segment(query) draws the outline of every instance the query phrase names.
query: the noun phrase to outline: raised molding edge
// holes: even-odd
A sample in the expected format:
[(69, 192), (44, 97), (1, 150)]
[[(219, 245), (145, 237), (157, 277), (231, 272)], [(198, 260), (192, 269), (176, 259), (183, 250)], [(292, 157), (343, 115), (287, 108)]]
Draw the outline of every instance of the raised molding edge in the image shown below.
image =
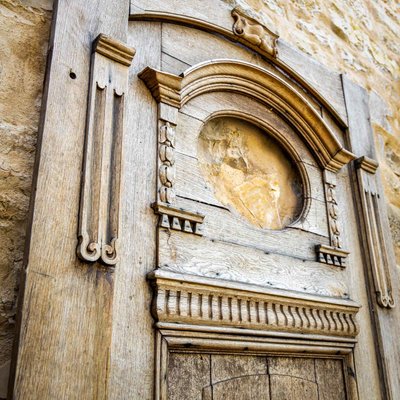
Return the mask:
[(362, 156), (364, 157), (360, 157), (357, 159), (355, 161), (356, 168), (360, 168), (371, 174), (375, 174), (379, 164), (377, 161), (366, 156)]
[(329, 246), (323, 245), (316, 245), (316, 249), (318, 261), (324, 263), (344, 268), (346, 267), (346, 261), (347, 257), (350, 253), (346, 251)]
[(152, 207), (154, 211), (159, 217), (159, 226), (167, 229), (171, 229), (181, 231), (188, 233), (193, 233), (197, 235), (202, 236), (202, 224), (205, 217), (203, 215), (185, 210), (181, 208), (177, 208), (166, 204), (154, 203)]
[(122, 144), (124, 127), (125, 99), (125, 93), (128, 82), (128, 68), (136, 51), (109, 37), (101, 34), (94, 41), (91, 63), (89, 95), (86, 125), (86, 132), (83, 171), (79, 223), (77, 254), (83, 261), (90, 262), (99, 261), (106, 265), (113, 266), (118, 262), (118, 245)]
[(264, 24), (260, 22), (254, 17), (250, 16), (242, 6), (235, 6), (231, 13), (235, 21), (232, 28), (234, 34), (241, 38), (246, 42), (248, 42), (266, 52), (273, 57), (277, 57), (277, 40), (280, 36), (278, 34), (270, 29)]
[(167, 323), (191, 324), (201, 326), (219, 326), (267, 331), (275, 331), (349, 337), (355, 338), (358, 333), (356, 315), (360, 307), (351, 300), (329, 299), (309, 295), (305, 296), (287, 291), (271, 290), (253, 285), (235, 283), (174, 273), (158, 269), (147, 275), (154, 289), (154, 293), (152, 309), (153, 315), (157, 322)]
[(124, 44), (104, 34), (100, 34), (96, 39), (94, 43), (94, 51), (98, 53), (103, 55), (108, 58), (129, 67), (135, 54), (135, 49), (127, 46)]
[(327, 357), (342, 360), (344, 369), (346, 386), (346, 397), (350, 400), (358, 400), (357, 382), (355, 373), (354, 348), (356, 340), (340, 337), (324, 337), (315, 335), (289, 334), (284, 334), (277, 336), (270, 332), (249, 331), (241, 329), (231, 329), (224, 327), (211, 327), (206, 329), (184, 324), (157, 323), (156, 340), (155, 400), (168, 400), (168, 390), (166, 377), (168, 376), (168, 361), (170, 353), (198, 353), (206, 355), (217, 354), (226, 354), (240, 356), (256, 355), (261, 356), (271, 356), (275, 355), (293, 357), (325, 358)]
[(243, 61), (223, 59), (204, 62), (190, 68), (179, 76), (164, 72), (155, 70), (149, 67), (145, 68), (139, 75), (150, 91), (157, 102), (179, 108), (192, 98), (207, 92), (220, 91), (243, 93), (254, 98), (268, 106), (272, 106), (294, 125), (299, 131), (312, 150), (323, 168), (332, 172), (336, 172), (355, 158), (354, 154), (344, 148), (317, 112), (304, 96), (294, 87), (290, 85), (272, 72), (265, 69)]
[(376, 174), (378, 166), (377, 161), (367, 157), (360, 157), (355, 161), (355, 165), (357, 173), (357, 182), (359, 187), (361, 212), (363, 217), (368, 260), (369, 260), (374, 288), (378, 305), (385, 308), (393, 308), (395, 305), (392, 286), (389, 263), (389, 257), (383, 232), (381, 207), (385, 207), (383, 206)]

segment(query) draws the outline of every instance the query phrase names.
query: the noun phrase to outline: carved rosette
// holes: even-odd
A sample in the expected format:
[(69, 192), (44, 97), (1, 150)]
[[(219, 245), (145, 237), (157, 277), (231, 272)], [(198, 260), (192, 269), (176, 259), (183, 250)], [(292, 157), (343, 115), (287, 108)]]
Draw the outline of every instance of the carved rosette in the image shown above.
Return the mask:
[(389, 264), (389, 256), (385, 239), (383, 235), (384, 230), (382, 226), (382, 208), (384, 206), (380, 197), (376, 173), (379, 164), (374, 160), (367, 157), (362, 157), (356, 160), (357, 175), (360, 197), (360, 208), (364, 225), (364, 240), (366, 247), (369, 264), (376, 296), (377, 302), (381, 307), (392, 308), (395, 306), (392, 292), (392, 288)]
[(273, 57), (277, 57), (277, 47), (276, 43), (279, 36), (278, 34), (274, 32), (263, 24), (259, 22), (255, 16), (250, 16), (246, 10), (239, 6), (232, 9), (232, 16), (234, 19), (233, 31), (235, 35), (252, 45), (257, 47), (264, 51)]
[(169, 122), (160, 120), (159, 137), (159, 160), (160, 164), (159, 169), (159, 178), (160, 182), (159, 193), (159, 198), (161, 202), (171, 204), (175, 202), (175, 192), (173, 186), (175, 179), (175, 126)]
[(90, 87), (87, 117), (80, 213), (77, 254), (83, 261), (94, 262), (98, 261), (111, 266), (118, 262), (118, 241), (122, 143), (124, 124), (124, 105), (125, 95), (128, 79), (128, 69), (134, 56), (135, 50), (115, 40), (104, 35), (100, 34), (94, 42), (90, 75)]

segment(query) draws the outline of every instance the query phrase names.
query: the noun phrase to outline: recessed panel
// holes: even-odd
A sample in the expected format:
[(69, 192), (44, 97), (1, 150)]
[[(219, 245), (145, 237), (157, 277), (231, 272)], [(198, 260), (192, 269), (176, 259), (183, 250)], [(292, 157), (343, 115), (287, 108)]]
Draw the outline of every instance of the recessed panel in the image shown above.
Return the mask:
[(198, 148), (199, 160), (205, 179), (213, 188), (215, 196), (221, 203), (237, 213), (254, 225), (260, 228), (278, 230), (283, 229), (298, 219), (303, 207), (303, 187), (299, 170), (288, 154), (273, 137), (258, 127), (244, 120), (230, 117), (219, 117), (211, 120), (204, 125), (199, 137)]

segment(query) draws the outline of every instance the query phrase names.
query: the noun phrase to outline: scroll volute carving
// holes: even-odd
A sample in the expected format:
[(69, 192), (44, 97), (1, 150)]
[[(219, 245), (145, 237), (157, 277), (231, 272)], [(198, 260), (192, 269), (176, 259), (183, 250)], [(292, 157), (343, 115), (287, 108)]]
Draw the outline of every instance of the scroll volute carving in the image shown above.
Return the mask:
[(279, 37), (279, 35), (268, 28), (249, 15), (242, 7), (238, 6), (232, 10), (232, 15), (235, 21), (233, 27), (233, 32), (239, 37), (244, 39), (244, 40), (266, 52), (273, 57), (277, 57), (277, 47), (276, 42)]
[(382, 219), (382, 209), (383, 205), (377, 180), (376, 171), (378, 167), (378, 163), (374, 160), (366, 157), (362, 157), (356, 160), (357, 175), (360, 195), (360, 200), (359, 209), (362, 215), (362, 219), (364, 223), (364, 242), (366, 246), (367, 254), (377, 301), (381, 307), (390, 308), (394, 307), (394, 300), (392, 292), (392, 287), (389, 264), (389, 255), (383, 232)]
[(78, 255), (82, 260), (90, 262), (99, 261), (107, 265), (115, 265), (118, 260), (118, 240), (122, 142), (124, 126), (124, 107), (125, 95), (128, 79), (128, 69), (131, 63), (135, 51), (121, 43), (104, 35), (100, 34), (95, 41), (93, 47), (90, 77), (89, 97), (86, 128), (86, 139), (85, 146), (80, 210)]

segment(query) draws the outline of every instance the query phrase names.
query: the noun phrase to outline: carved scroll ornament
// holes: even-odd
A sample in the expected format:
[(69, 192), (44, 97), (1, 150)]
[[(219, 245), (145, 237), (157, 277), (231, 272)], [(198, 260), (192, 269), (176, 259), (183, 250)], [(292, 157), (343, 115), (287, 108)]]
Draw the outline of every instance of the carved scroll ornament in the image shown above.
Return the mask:
[(122, 141), (124, 125), (124, 103), (128, 77), (128, 68), (132, 60), (135, 51), (121, 43), (104, 35), (100, 34), (94, 42), (90, 76), (90, 88), (87, 117), (82, 189), (81, 196), (80, 215), (77, 253), (82, 260), (90, 262), (99, 261), (107, 265), (115, 265), (118, 260), (117, 248), (118, 242), (120, 187), (122, 151)]
[(376, 295), (377, 302), (381, 307), (390, 308), (394, 307), (394, 299), (392, 293), (392, 289), (391, 278), (389, 268), (389, 257), (383, 233), (381, 207), (383, 207), (379, 192), (379, 188), (377, 182), (376, 171), (378, 167), (378, 163), (374, 160), (366, 157), (362, 157), (356, 160), (357, 175), (360, 195), (360, 207), (363, 217), (365, 236), (365, 241), (368, 259), (370, 266), (373, 283)]
[(258, 22), (255, 18), (250, 16), (242, 7), (238, 6), (232, 10), (232, 15), (235, 21), (233, 27), (233, 33), (247, 42), (263, 50), (275, 58), (277, 55), (277, 47), (276, 42), (279, 37), (279, 35), (266, 27), (265, 25)]

